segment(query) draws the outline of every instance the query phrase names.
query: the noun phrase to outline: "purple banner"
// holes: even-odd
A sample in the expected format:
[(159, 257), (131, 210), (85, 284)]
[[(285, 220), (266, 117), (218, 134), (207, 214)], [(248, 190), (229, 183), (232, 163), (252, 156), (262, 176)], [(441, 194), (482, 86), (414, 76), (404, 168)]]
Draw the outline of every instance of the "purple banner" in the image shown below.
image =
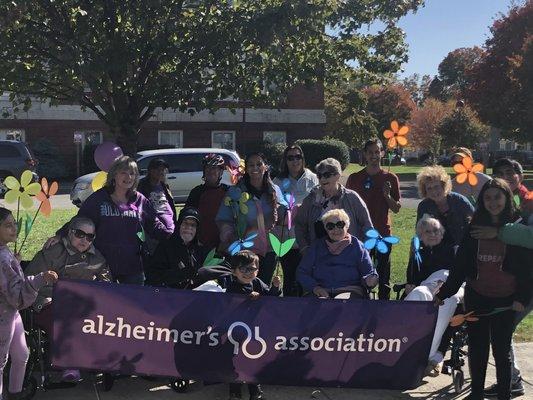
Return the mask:
[(310, 298), (285, 298), (263, 297), (255, 300), (239, 295), (77, 281), (59, 281), (54, 290), (54, 330), (52, 352), (53, 364), (58, 367), (120, 372), (124, 374), (171, 376), (218, 382), (243, 381), (253, 383), (395, 389), (409, 389), (419, 385), (426, 366), (438, 309), (428, 302), (407, 302), (368, 300), (325, 300)]

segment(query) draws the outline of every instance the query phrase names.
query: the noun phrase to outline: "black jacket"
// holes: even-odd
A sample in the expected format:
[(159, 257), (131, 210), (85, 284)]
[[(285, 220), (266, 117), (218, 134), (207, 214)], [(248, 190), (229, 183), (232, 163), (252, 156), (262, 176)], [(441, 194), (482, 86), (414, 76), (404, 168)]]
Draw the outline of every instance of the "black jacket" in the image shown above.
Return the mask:
[(411, 253), (407, 270), (407, 283), (412, 284), (417, 286), (435, 272), (442, 269), (452, 269), (455, 262), (455, 253), (454, 248), (450, 243), (443, 241), (436, 246), (432, 247), (424, 246), (422, 243), (419, 251), (422, 261), (420, 267), (416, 261), (414, 252)]
[[(153, 187), (150, 182), (148, 175), (140, 180), (138, 186), (136, 190), (143, 194), (146, 198), (150, 199), (150, 194), (153, 190)], [(162, 182), (163, 191), (168, 202), (173, 212), (173, 218), (175, 222), (177, 221), (176, 206), (168, 184)]]

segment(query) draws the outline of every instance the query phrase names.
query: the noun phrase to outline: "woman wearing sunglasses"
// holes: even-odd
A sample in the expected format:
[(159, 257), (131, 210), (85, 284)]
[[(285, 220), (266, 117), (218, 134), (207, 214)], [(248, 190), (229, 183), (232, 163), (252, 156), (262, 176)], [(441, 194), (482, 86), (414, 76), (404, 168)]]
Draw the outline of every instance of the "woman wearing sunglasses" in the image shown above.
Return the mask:
[[(94, 281), (109, 281), (110, 277), (105, 259), (101, 253), (94, 247), (93, 242), (95, 238), (95, 225), (90, 219), (82, 217), (74, 217), (68, 226), (68, 234), (53, 245), (38, 252), (25, 270), (25, 275), (35, 275), (41, 272), (50, 270), (55, 271), (60, 279), (78, 279)], [(33, 307), (41, 311), (35, 319), (47, 332), (51, 332), (52, 322), (51, 307), (46, 307), (52, 299), (52, 285), (45, 285), (39, 292)], [(68, 381), (76, 381), (80, 379), (80, 374), (78, 370), (68, 370), (63, 371), (63, 380)]]
[(324, 237), (326, 233), (321, 218), (329, 210), (342, 209), (348, 214), (349, 223), (348, 233), (363, 240), (365, 232), (373, 226), (366, 204), (355, 191), (345, 188), (340, 182), (342, 170), (340, 162), (333, 158), (327, 158), (316, 165), (317, 176), (319, 180), (319, 186), (315, 187), (304, 200), (298, 211), (295, 221), (295, 227), (296, 239), (301, 253), (305, 254), (306, 249), (312, 244), (315, 239)]
[[(305, 166), (305, 159), (303, 151), (299, 145), (289, 145), (284, 151), (280, 166), (280, 174), (274, 179), (274, 183), (280, 187), (284, 191), (292, 194), (295, 199), (295, 205), (292, 211), (293, 219), (295, 216), (298, 208), (304, 199), (319, 183), (316, 175)], [(296, 268), (301, 260), (301, 255), (296, 242), (292, 248), (286, 255), (281, 258), (281, 263), (283, 271), (283, 280), (284, 296), (296, 296), (298, 293), (295, 277)], [(283, 237), (295, 237), (294, 226), (287, 232), (287, 227), (275, 226), (276, 235), (281, 238), (281, 230), (284, 228)], [(286, 186), (288, 181), (288, 187)]]
[(349, 292), (351, 298), (365, 298), (367, 294), (367, 288), (373, 288), (378, 282), (378, 277), (368, 252), (357, 238), (349, 233), (350, 221), (347, 213), (341, 209), (335, 209), (327, 212), (321, 217), (321, 221), (327, 233), (326, 237), (316, 239), (305, 254), (297, 270), (297, 279), (305, 292), (323, 298), (334, 297), (339, 294)]

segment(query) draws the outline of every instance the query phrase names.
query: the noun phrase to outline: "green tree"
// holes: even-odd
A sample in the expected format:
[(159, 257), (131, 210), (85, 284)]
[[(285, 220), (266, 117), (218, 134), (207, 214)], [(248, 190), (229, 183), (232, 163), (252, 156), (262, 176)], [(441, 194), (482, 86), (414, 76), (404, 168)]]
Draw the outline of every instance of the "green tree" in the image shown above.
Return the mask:
[[(32, 98), (49, 99), (52, 104), (65, 103), (79, 104), (91, 110), (107, 125), (127, 154), (135, 151), (138, 133), (142, 124), (152, 116), (156, 107), (195, 112), (204, 109), (217, 109), (217, 99), (231, 98), (252, 100), (257, 103), (279, 105), (288, 91), (297, 84), (329, 80), (350, 64), (357, 65), (354, 73), (365, 77), (396, 72), (408, 57), (403, 31), (396, 26), (397, 19), (422, 5), (423, 0), (376, 0), (362, 4), (359, 0), (177, 0), (132, 1), (128, 0), (88, 1), (84, 0), (0, 0), (0, 14), (3, 18), (0, 36), (0, 89), (10, 92), (13, 102), (28, 108)], [(379, 31), (360, 29), (381, 21), (385, 27)], [(329, 26), (336, 36), (325, 30)]]
[(412, 99), (418, 107), (422, 106), (425, 100), (429, 94), (429, 88), (432, 81), (430, 75), (420, 75), (416, 73), (402, 79), (401, 83), (410, 94)]
[(458, 107), (441, 121), (437, 129), (438, 134), (443, 138), (444, 149), (461, 146), (474, 149), (478, 147), (481, 142), (487, 141), (487, 136), (489, 132), (489, 127), (481, 123), (474, 111), (467, 105), (462, 107)]
[(437, 97), (446, 100), (454, 98), (459, 99), (463, 97), (465, 90), (472, 84), (472, 78), (470, 74), (471, 69), (479, 62), (483, 55), (483, 50), (476, 46), (469, 48), (461, 48), (451, 51), (441, 62), (438, 67), (438, 75), (441, 85), (441, 94)]

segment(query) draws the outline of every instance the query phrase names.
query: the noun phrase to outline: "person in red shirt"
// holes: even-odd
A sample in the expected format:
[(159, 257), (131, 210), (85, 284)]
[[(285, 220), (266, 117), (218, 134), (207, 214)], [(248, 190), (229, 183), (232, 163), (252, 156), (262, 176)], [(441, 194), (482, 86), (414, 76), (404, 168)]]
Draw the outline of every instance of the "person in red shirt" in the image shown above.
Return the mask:
[[(375, 137), (368, 140), (365, 144), (363, 150), (363, 154), (366, 164), (365, 168), (358, 172), (351, 174), (347, 181), (346, 187), (355, 191), (361, 196), (366, 204), (370, 214), (372, 222), (375, 228), (383, 237), (391, 235), (391, 220), (389, 216), (389, 210), (397, 214), (401, 207), (400, 200), (399, 181), (396, 175), (381, 168), (381, 160), (384, 155), (383, 146), (379, 138)], [(389, 299), (390, 293), (390, 246), (389, 251), (385, 254), (374, 251), (372, 255), (377, 262), (376, 268), (379, 275), (379, 284), (378, 299)]]

